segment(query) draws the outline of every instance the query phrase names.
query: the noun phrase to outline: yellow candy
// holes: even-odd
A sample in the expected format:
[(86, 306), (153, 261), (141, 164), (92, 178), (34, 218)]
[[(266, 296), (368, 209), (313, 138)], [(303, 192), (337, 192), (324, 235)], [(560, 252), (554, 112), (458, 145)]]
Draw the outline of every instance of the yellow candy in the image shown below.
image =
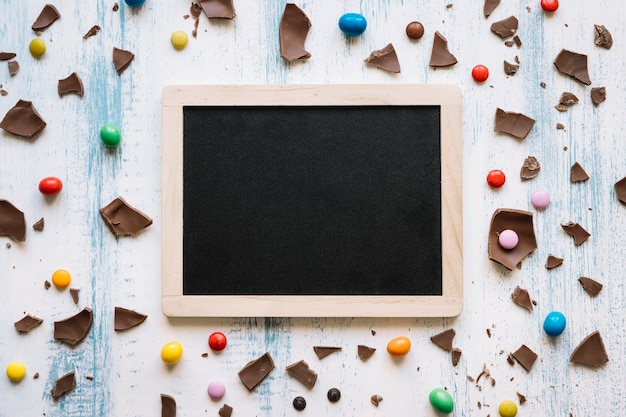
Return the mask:
[(32, 56), (36, 58), (39, 58), (44, 55), (44, 54), (46, 50), (46, 45), (44, 41), (40, 38), (35, 38), (33, 39), (32, 39), (29, 45), (29, 50)]
[(411, 345), (409, 338), (402, 336), (393, 339), (388, 342), (387, 347), (387, 351), (392, 355), (397, 356), (401, 356), (405, 355), (409, 352)]
[(65, 270), (61, 269), (56, 271), (55, 271), (52, 276), (52, 283), (58, 288), (65, 288), (70, 284), (71, 280), (71, 276), (69, 272)]
[(178, 31), (172, 32), (171, 38), (171, 42), (173, 46), (176, 50), (181, 50), (185, 48), (188, 42), (188, 35), (183, 31)]
[(501, 417), (515, 417), (517, 413), (517, 406), (514, 402), (509, 400), (504, 400), (506, 401), (501, 402), (498, 409), (499, 413)]
[(181, 357), (183, 353), (183, 349), (182, 345), (178, 342), (170, 342), (164, 345), (161, 351), (161, 360), (168, 365), (172, 365), (177, 364)]
[(12, 362), (8, 365), (6, 369), (6, 373), (9, 379), (13, 382), (19, 382), (25, 377), (26, 373), (26, 369), (25, 365), (21, 362)]

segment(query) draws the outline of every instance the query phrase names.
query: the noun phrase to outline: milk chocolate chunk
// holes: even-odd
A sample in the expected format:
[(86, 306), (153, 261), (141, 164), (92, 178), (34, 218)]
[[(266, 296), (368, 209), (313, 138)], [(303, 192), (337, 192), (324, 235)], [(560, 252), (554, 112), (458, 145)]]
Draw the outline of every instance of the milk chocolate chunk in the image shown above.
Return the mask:
[(589, 179), (589, 176), (578, 162), (575, 162), (571, 168), (570, 179), (572, 183), (585, 181)]
[(106, 206), (100, 209), (101, 216), (111, 231), (116, 237), (121, 235), (136, 234), (143, 229), (151, 225), (153, 221), (149, 217), (131, 206), (119, 196)]
[(315, 353), (318, 358), (318, 359), (322, 359), (331, 354), (338, 351), (342, 350), (342, 348), (340, 347), (318, 346), (314, 346), (313, 348)]
[(161, 417), (176, 417), (176, 403), (175, 399), (171, 396), (166, 394), (160, 394), (161, 400)]
[(574, 238), (574, 245), (578, 246), (585, 242), (591, 235), (578, 223), (574, 223), (570, 221), (565, 224), (561, 224), (561, 226), (565, 232)]
[[(488, 245), (488, 253), (490, 259), (502, 265), (507, 269), (512, 270), (529, 254), (534, 251), (537, 247), (533, 224), (533, 213), (515, 209), (497, 209), (493, 214), (490, 227)], [(507, 229), (510, 229), (516, 232), (519, 238), (519, 243), (514, 249), (505, 249), (501, 247), (498, 240), (498, 236), (500, 232)]]
[(32, 29), (33, 31), (40, 32), (46, 29), (54, 23), (60, 17), (60, 13), (58, 11), (54, 6), (50, 4), (46, 4), (34, 23), (33, 22)]
[(84, 91), (82, 81), (79, 77), (75, 71), (66, 78), (58, 81), (58, 93), (60, 97), (64, 96), (71, 93), (77, 94), (78, 96), (83, 97)]
[(584, 364), (592, 367), (596, 367), (608, 362), (609, 358), (599, 331), (595, 331), (586, 337), (576, 348), (570, 356), (570, 362)]
[(317, 379), (317, 373), (309, 368), (308, 364), (303, 360), (297, 362), (287, 366), (285, 369), (289, 374), (301, 382), (309, 388), (313, 388)]
[(199, 0), (198, 2), (205, 14), (209, 18), (232, 19), (236, 17), (234, 6), (232, 0)]
[(270, 372), (274, 369), (274, 363), (269, 353), (267, 353), (245, 365), (237, 374), (242, 382), (250, 391), (265, 379)]
[(513, 357), (526, 371), (530, 371), (536, 360), (538, 355), (525, 345), (522, 344), (519, 349), (512, 353)]
[(357, 350), (358, 357), (363, 361), (367, 361), (375, 352), (376, 348), (369, 347), (365, 345), (358, 345)]
[(120, 75), (129, 67), (131, 63), (134, 58), (134, 54), (132, 52), (114, 47), (113, 50), (113, 61), (117, 74)]
[(46, 126), (46, 122), (42, 118), (33, 106), (32, 102), (24, 100), (19, 100), (14, 107), (9, 110), (0, 123), (0, 128), (17, 136), (23, 137), (32, 141), (41, 133)]
[(563, 261), (563, 258), (559, 258), (550, 254), (549, 254), (545, 265), (546, 269), (553, 269), (562, 265)]
[(443, 349), (449, 351), (452, 349), (453, 340), (456, 334), (454, 329), (449, 329), (430, 337), (431, 341)]
[(606, 91), (605, 87), (595, 87), (591, 89), (591, 99), (594, 106), (598, 106), (598, 105), (606, 100)]
[(43, 231), (45, 222), (43, 217), (32, 225), (33, 229), (37, 231)]
[(26, 225), (24, 215), (25, 214), (13, 205), (13, 204), (6, 200), (0, 198), (0, 236), (7, 236), (18, 241), (25, 241), (26, 235)]
[(0, 61), (3, 61), (12, 59), (16, 57), (16, 53), (10, 52), (0, 52)]
[(54, 322), (54, 338), (73, 346), (77, 344), (86, 337), (92, 326), (93, 320), (93, 314), (91, 308), (85, 307), (81, 312), (64, 320)]
[(231, 417), (233, 409), (232, 407), (226, 404), (225, 404), (219, 409), (218, 414), (221, 417)]
[(561, 73), (568, 75), (585, 85), (590, 85), (591, 81), (589, 77), (587, 66), (587, 55), (582, 54), (563, 49), (559, 53), (554, 62), (554, 64)]
[(563, 92), (560, 97), (559, 102), (555, 107), (558, 111), (564, 112), (568, 110), (569, 106), (573, 105), (579, 102), (579, 100), (573, 93), (569, 92)]
[(383, 397), (377, 394), (373, 395), (370, 398), (371, 403), (375, 406), (378, 407), (379, 403), (382, 402), (383, 398)]
[(514, 35), (518, 28), (518, 20), (515, 16), (511, 16), (504, 19), (493, 23), (491, 26), (491, 31), (498, 35), (503, 39)]
[(194, 20), (198, 20), (200, 15), (203, 11), (202, 7), (196, 3), (194, 2), (192, 2), (190, 8), (190, 13), (192, 17)]
[(381, 69), (391, 72), (396, 73), (400, 73), (400, 65), (393, 45), (390, 43), (383, 48), (379, 50), (375, 50), (371, 53), (369, 57), (364, 60), (365, 63), (373, 65)]
[(517, 35), (515, 35), (513, 39), (514, 42), (517, 47), (520, 48), (522, 46), (522, 42), (519, 36)]
[(83, 37), (83, 39), (87, 39), (90, 37), (97, 35), (101, 28), (99, 25), (93, 25)]
[(540, 169), (540, 165), (536, 157), (532, 156), (528, 156), (524, 161), (523, 165), (520, 171), (520, 178), (523, 180), (527, 180), (532, 179), (538, 176)]
[(454, 65), (457, 63), (457, 60), (453, 54), (449, 52), (448, 48), (447, 39), (441, 34), (437, 31), (434, 36), (433, 45), (430, 59), (429, 66), (434, 67), (446, 67)]
[(594, 44), (602, 48), (609, 49), (613, 46), (613, 41), (611, 33), (607, 30), (605, 26), (599, 25), (594, 24)]
[(561, 130), (562, 130), (566, 127), (561, 123), (556, 123), (556, 129)]
[(514, 303), (530, 311), (533, 311), (533, 305), (530, 298), (528, 291), (517, 286), (511, 296)]
[(579, 281), (585, 291), (592, 297), (597, 296), (603, 288), (602, 284), (590, 278), (586, 277), (579, 277), (578, 281)]
[(75, 388), (76, 384), (75, 374), (73, 370), (61, 377), (55, 381), (55, 385), (51, 391), (52, 397), (56, 399)]
[(10, 61), (6, 64), (8, 65), (8, 70), (10, 75), (12, 76), (16, 75), (19, 71), (20, 67), (19, 68), (19, 63), (16, 61)]
[(506, 133), (523, 140), (528, 134), (535, 123), (535, 120), (520, 113), (510, 112), (497, 108), (496, 110), (494, 131)]
[(301, 59), (307, 59), (311, 57), (310, 53), (303, 48), (311, 25), (310, 21), (306, 14), (296, 5), (292, 3), (286, 3), (280, 23), (279, 30), (280, 56), (288, 62)]
[(620, 180), (614, 184), (614, 189), (619, 201), (624, 204), (626, 205), (626, 177), (625, 177)]
[(119, 4), (116, 2), (115, 2), (112, 8), (113, 13), (114, 12), (117, 12), (119, 9)]
[(38, 318), (28, 314), (24, 317), (18, 321), (14, 323), (16, 330), (21, 333), (29, 332), (29, 331), (38, 326), (43, 322), (43, 319)]
[(490, 15), (496, 8), (499, 5), (501, 0), (484, 0), (483, 13), (485, 17), (487, 19)]
[(114, 331), (121, 331), (129, 329), (135, 327), (144, 322), (147, 317), (148, 316), (143, 314), (135, 311), (120, 307), (115, 307), (114, 320)]
[(75, 304), (78, 304), (79, 302), (79, 297), (80, 289), (74, 288), (70, 288), (69, 291), (72, 298)]
[(506, 75), (515, 75), (519, 68), (519, 65), (514, 64), (507, 62), (509, 61), (504, 60), (504, 71)]
[(462, 355), (462, 353), (461, 349), (457, 348), (453, 348), (451, 352), (451, 362), (453, 366), (457, 366), (459, 362)]

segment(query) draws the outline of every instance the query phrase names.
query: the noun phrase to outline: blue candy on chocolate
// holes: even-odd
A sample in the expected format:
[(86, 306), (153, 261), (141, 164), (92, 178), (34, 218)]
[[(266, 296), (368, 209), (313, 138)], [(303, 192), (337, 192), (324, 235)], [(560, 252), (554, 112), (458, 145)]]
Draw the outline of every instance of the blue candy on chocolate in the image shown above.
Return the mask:
[(356, 13), (346, 13), (340, 17), (338, 23), (341, 30), (346, 36), (350, 36), (352, 37), (359, 36), (365, 31), (367, 26), (367, 22), (364, 16), (360, 14)]

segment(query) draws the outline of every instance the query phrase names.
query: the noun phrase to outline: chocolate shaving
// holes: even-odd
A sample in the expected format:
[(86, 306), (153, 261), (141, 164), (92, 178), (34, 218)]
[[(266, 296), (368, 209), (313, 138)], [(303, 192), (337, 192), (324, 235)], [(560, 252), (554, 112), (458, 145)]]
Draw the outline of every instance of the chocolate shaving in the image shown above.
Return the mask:
[(519, 68), (519, 65), (514, 64), (507, 62), (509, 61), (504, 60), (504, 71), (506, 75), (511, 75), (509, 76), (515, 75)]
[(219, 409), (218, 414), (221, 417), (231, 417), (233, 410), (234, 409), (230, 406), (226, 404), (225, 404)]
[(379, 403), (382, 402), (383, 398), (383, 397), (377, 394), (373, 395), (370, 398), (371, 403), (375, 406), (378, 407)]
[(6, 90), (2, 89), (0, 89), (0, 94), (1, 96), (5, 96), (9, 94), (8, 93)]
[(491, 26), (491, 31), (498, 35), (503, 39), (514, 35), (518, 28), (518, 20), (515, 16), (511, 16), (504, 19), (493, 23)]
[(614, 189), (619, 201), (624, 204), (626, 205), (626, 177), (625, 177), (620, 180), (614, 184)]
[(135, 311), (120, 307), (115, 307), (114, 320), (114, 331), (120, 331), (127, 330), (137, 326), (145, 321), (147, 315), (142, 314)]
[(540, 165), (536, 157), (532, 156), (528, 156), (524, 161), (523, 165), (520, 171), (520, 178), (523, 180), (527, 180), (532, 179), (538, 176), (540, 169)]
[(565, 224), (561, 224), (561, 226), (565, 232), (574, 238), (574, 245), (578, 246), (585, 242), (591, 235), (580, 225), (578, 223), (574, 223), (570, 221)]
[(568, 75), (580, 82), (586, 85), (590, 85), (591, 81), (589, 77), (587, 66), (587, 55), (581, 54), (564, 49), (562, 49), (559, 53), (554, 62), (554, 64), (561, 73)]
[(93, 25), (89, 30), (83, 37), (83, 39), (86, 39), (93, 36), (97, 35), (98, 33), (101, 29), (101, 27), (97, 25)]
[(46, 4), (34, 23), (33, 22), (32, 29), (34, 31), (39, 32), (43, 31), (53, 24), (60, 17), (60, 13), (58, 11), (54, 6), (50, 4)]
[(594, 42), (596, 46), (607, 49), (611, 49), (613, 42), (612, 36), (605, 26), (599, 25), (594, 24)]
[(490, 15), (496, 8), (499, 5), (501, 0), (484, 0), (483, 13), (485, 17), (487, 19)]
[(605, 87), (595, 87), (591, 89), (591, 99), (594, 106), (598, 106), (598, 105), (606, 100), (606, 91)]
[(23, 100), (19, 100), (14, 107), (9, 110), (0, 123), (0, 128), (17, 136), (23, 137), (32, 141), (41, 133), (46, 126), (46, 122), (42, 118), (36, 110), (30, 101)]
[(590, 278), (586, 277), (579, 277), (578, 281), (579, 281), (583, 288), (591, 297), (596, 297), (601, 291), (604, 286), (600, 283)]
[(314, 346), (313, 349), (318, 359), (322, 359), (331, 354), (338, 351), (340, 351), (343, 349), (340, 347), (318, 346)]
[(317, 379), (317, 373), (309, 368), (308, 364), (303, 360), (297, 362), (289, 365), (285, 368), (288, 373), (309, 388), (313, 388)]
[(274, 369), (274, 363), (269, 353), (267, 353), (245, 365), (237, 374), (242, 382), (250, 391), (265, 379), (270, 372)]
[(6, 200), (0, 198), (0, 236), (7, 236), (18, 241), (25, 241), (26, 237), (26, 224), (23, 212), (16, 208), (13, 204)]
[(236, 17), (234, 6), (232, 0), (199, 0), (198, 2), (205, 14), (208, 18), (231, 19)]
[(79, 302), (79, 297), (80, 289), (72, 288), (70, 288), (69, 291), (72, 298), (75, 304), (78, 304)]
[(454, 337), (455, 337), (456, 333), (454, 329), (449, 329), (430, 337), (431, 341), (443, 349), (449, 351), (452, 349), (452, 345)]
[(451, 352), (451, 361), (452, 365), (456, 367), (458, 364), (460, 360), (462, 353), (461, 349), (457, 348), (453, 348)]
[(376, 348), (369, 347), (365, 345), (358, 345), (357, 350), (357, 354), (359, 358), (363, 361), (367, 361), (375, 352)]
[(523, 289), (518, 286), (517, 285), (514, 291), (511, 296), (514, 303), (530, 311), (533, 311), (533, 305), (530, 299), (529, 292), (525, 289)]
[[(513, 270), (520, 261), (536, 249), (537, 245), (533, 225), (533, 213), (515, 209), (497, 209), (494, 213), (492, 217), (489, 233), (488, 248), (489, 259), (490, 259), (502, 265), (509, 270)], [(501, 231), (506, 229), (510, 229), (516, 232), (519, 238), (519, 243), (514, 249), (505, 249), (500, 246), (498, 239), (498, 235)]]
[(121, 235), (136, 234), (143, 229), (151, 225), (152, 221), (149, 217), (131, 206), (119, 196), (106, 206), (100, 209), (101, 216), (111, 231), (116, 237)]
[(562, 265), (563, 262), (563, 258), (559, 258), (554, 256), (551, 254), (549, 254), (545, 265), (546, 269), (553, 269)]
[(536, 360), (538, 355), (525, 345), (521, 345), (519, 349), (512, 353), (513, 358), (527, 371), (530, 371)]
[(496, 110), (494, 131), (506, 133), (511, 135), (520, 139), (524, 139), (535, 124), (535, 120), (520, 113), (510, 112), (497, 108)]
[(161, 417), (176, 417), (177, 410), (176, 409), (176, 403), (175, 399), (171, 396), (166, 394), (160, 394), (161, 400)]
[(54, 322), (54, 338), (73, 346), (77, 344), (86, 337), (92, 326), (93, 320), (93, 313), (91, 309), (86, 307), (80, 312), (64, 320)]
[(441, 34), (437, 31), (434, 36), (433, 45), (430, 59), (429, 66), (434, 67), (446, 67), (451, 66), (457, 63), (457, 60), (453, 54), (449, 52), (447, 43), (447, 39)]
[(44, 227), (44, 218), (42, 217), (41, 219), (36, 222), (32, 225), (33, 229), (37, 231), (43, 231)]
[(51, 391), (52, 397), (56, 399), (75, 388), (76, 384), (75, 374), (73, 370), (55, 381), (55, 385)]
[(570, 180), (572, 183), (585, 181), (589, 179), (589, 176), (578, 162), (577, 162), (571, 167)]
[(16, 61), (10, 61), (6, 64), (8, 65), (8, 70), (10, 75), (12, 76), (16, 75), (19, 71), (20, 67), (18, 62)]
[(117, 74), (120, 75), (128, 68), (134, 58), (134, 54), (132, 52), (114, 47), (113, 50), (113, 61)]
[(38, 318), (31, 315), (27, 315), (15, 323), (14, 324), (15, 328), (18, 332), (23, 333), (28, 332), (34, 328), (40, 325), (43, 321), (43, 319)]
[(78, 96), (83, 97), (84, 93), (83, 85), (81, 80), (75, 71), (66, 78), (58, 81), (58, 93), (60, 97), (62, 97), (68, 94), (73, 93), (77, 94)]
[(513, 366), (515, 362), (514, 359), (513, 354), (511, 353), (509, 353), (506, 358), (509, 365)]
[(12, 59), (16, 57), (16, 53), (10, 52), (0, 52), (0, 61), (3, 61)]
[(310, 21), (306, 14), (296, 5), (292, 3), (287, 3), (281, 18), (279, 30), (280, 56), (289, 62), (301, 59), (307, 59), (311, 57), (310, 53), (303, 48), (311, 25)]
[(381, 69), (391, 72), (396, 73), (400, 73), (400, 65), (393, 45), (390, 43), (383, 48), (379, 50), (374, 50), (367, 59), (364, 60), (365, 63), (373, 65)]
[(608, 362), (609, 358), (599, 331), (595, 331), (586, 337), (576, 348), (570, 356), (570, 362), (584, 364), (592, 367), (596, 367)]

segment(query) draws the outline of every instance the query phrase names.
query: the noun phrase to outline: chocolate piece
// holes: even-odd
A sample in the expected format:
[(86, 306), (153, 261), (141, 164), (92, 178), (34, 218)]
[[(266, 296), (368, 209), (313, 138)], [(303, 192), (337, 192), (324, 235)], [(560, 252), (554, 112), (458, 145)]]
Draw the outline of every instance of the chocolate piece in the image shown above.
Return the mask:
[(113, 13), (114, 12), (117, 12), (119, 9), (119, 4), (116, 2), (115, 2), (112, 8)]
[(513, 39), (514, 42), (517, 47), (519, 48), (523, 45), (522, 44), (520, 37), (517, 35), (515, 35)]
[(90, 380), (88, 381), (93, 381), (94, 379), (94, 377), (89, 375), (87, 375), (86, 377), (85, 375), (85, 379)]
[(81, 80), (75, 71), (66, 78), (58, 81), (58, 93), (60, 97), (71, 93), (75, 93), (81, 97), (83, 97), (84, 93), (83, 85)]
[(488, 18), (490, 15), (500, 3), (501, 0), (485, 0), (484, 2), (483, 11), (485, 18)]
[(0, 198), (0, 236), (7, 236), (18, 241), (25, 241), (26, 235), (26, 227), (24, 213), (15, 207), (13, 204), (6, 200)]
[(218, 414), (221, 417), (231, 417), (233, 409), (232, 407), (226, 404), (225, 404), (219, 409)]
[(236, 17), (234, 6), (232, 0), (199, 0), (198, 2), (205, 14), (209, 18), (232, 19)]
[(605, 87), (595, 87), (591, 89), (591, 99), (594, 106), (598, 106), (598, 105), (606, 100), (606, 91)]
[(590, 278), (586, 277), (579, 277), (578, 281), (579, 281), (585, 291), (592, 297), (597, 296), (603, 288), (602, 284)]
[(237, 374), (242, 382), (250, 391), (266, 378), (265, 377), (274, 369), (274, 363), (269, 353), (267, 353), (245, 365)]
[(92, 326), (93, 320), (93, 314), (91, 308), (85, 307), (82, 311), (73, 316), (61, 321), (54, 321), (54, 338), (73, 346), (77, 344), (85, 338)]
[(526, 371), (530, 371), (538, 356), (538, 355), (525, 345), (521, 345), (519, 349), (512, 353), (512, 354), (515, 359)]
[(79, 302), (79, 297), (80, 289), (72, 288), (70, 288), (69, 291), (72, 298), (75, 304), (78, 304)]
[(117, 74), (120, 75), (126, 70), (131, 63), (134, 58), (134, 54), (132, 52), (114, 47), (113, 50), (113, 61)]
[(43, 231), (45, 222), (43, 216), (41, 219), (36, 222), (32, 225), (33, 229), (37, 231)]
[(93, 25), (89, 30), (83, 37), (83, 39), (86, 39), (93, 36), (97, 35), (98, 33), (101, 29), (101, 27), (97, 25)]
[(340, 347), (317, 346), (316, 346), (313, 347), (315, 353), (318, 358), (318, 359), (322, 359), (331, 354), (338, 351), (342, 350), (342, 348)]
[(529, 292), (525, 289), (523, 289), (518, 286), (517, 285), (514, 291), (511, 296), (514, 303), (530, 311), (533, 311), (533, 305), (530, 299)]
[(581, 226), (577, 223), (574, 223), (570, 221), (565, 224), (561, 224), (561, 226), (566, 233), (570, 235), (574, 238), (574, 245), (578, 246), (585, 242), (591, 235)]
[(571, 168), (570, 180), (572, 183), (585, 181), (589, 179), (589, 176), (578, 162), (576, 162)]
[(377, 394), (373, 395), (370, 398), (371, 403), (375, 406), (378, 407), (379, 403), (382, 402), (383, 398), (383, 397)]
[(313, 388), (315, 384), (317, 377), (317, 373), (309, 368), (308, 364), (303, 360), (302, 360), (287, 366), (285, 369), (289, 374), (301, 382), (309, 388)]
[(16, 57), (16, 53), (10, 52), (0, 52), (0, 61), (3, 61), (12, 59)]
[(579, 102), (579, 100), (573, 93), (569, 92), (563, 92), (560, 97), (559, 99), (559, 103), (568, 106), (570, 106)]
[(545, 82), (540, 82), (540, 86), (545, 89), (547, 85)]
[(406, 33), (409, 38), (415, 40), (421, 39), (424, 33), (424, 27), (422, 23), (418, 21), (413, 21), (408, 24), (405, 30)]
[(538, 176), (540, 169), (540, 165), (536, 157), (532, 156), (528, 156), (524, 161), (523, 165), (520, 171), (520, 178), (523, 180), (527, 180), (532, 179)]
[(520, 394), (522, 393), (517, 392), (518, 400), (520, 405), (523, 405), (527, 400), (525, 396), (526, 395)]
[(289, 62), (300, 59), (307, 59), (311, 57), (310, 53), (303, 48), (311, 25), (310, 21), (306, 14), (296, 5), (292, 3), (287, 3), (281, 18), (279, 30), (280, 56)]
[(626, 205), (626, 177), (625, 177), (620, 180), (614, 184), (614, 189), (619, 201), (624, 204)]
[(518, 28), (518, 20), (515, 16), (511, 16), (504, 19), (493, 23), (491, 26), (491, 31), (498, 35), (503, 39), (514, 35)]
[(460, 360), (462, 353), (461, 349), (457, 348), (453, 348), (451, 352), (451, 361), (453, 366), (457, 366)]
[(509, 364), (509, 365), (513, 366), (515, 362), (514, 359), (513, 354), (511, 353), (509, 353), (507, 357), (507, 361)]
[(0, 94), (1, 96), (5, 96), (9, 94), (8, 93), (6, 90), (2, 89), (0, 89)]
[(37, 371), (34, 375), (33, 373), (33, 379), (37, 379), (39, 378), (39, 374)]
[(511, 135), (520, 139), (524, 139), (535, 124), (535, 120), (520, 113), (510, 112), (498, 108), (496, 109), (494, 131), (506, 133)]
[(339, 401), (341, 397), (341, 393), (339, 389), (335, 388), (331, 388), (327, 393), (327, 397), (330, 402), (334, 403)]
[(449, 329), (430, 337), (431, 341), (436, 344), (443, 349), (449, 351), (452, 349), (453, 340), (456, 334), (454, 329)]
[(569, 108), (569, 107), (563, 104), (557, 104), (556, 106), (555, 104), (555, 109), (556, 109), (560, 112), (566, 112)]
[(371, 53), (369, 57), (364, 60), (365, 63), (373, 65), (381, 69), (391, 72), (396, 73), (400, 73), (400, 65), (393, 45), (390, 43), (383, 48), (379, 50), (375, 50)]
[(23, 333), (28, 332), (42, 323), (44, 320), (30, 315), (26, 315), (25, 317), (14, 323), (15, 328), (18, 332)]
[(43, 120), (30, 101), (23, 100), (19, 100), (14, 107), (9, 110), (0, 123), (0, 128), (17, 136), (23, 137), (33, 141), (43, 130), (46, 126), (46, 122)]
[(160, 394), (161, 400), (161, 417), (176, 417), (177, 410), (176, 409), (176, 403), (175, 399), (171, 396), (166, 394)]
[(34, 31), (39, 32), (43, 31), (53, 24), (60, 17), (60, 13), (58, 11), (54, 6), (50, 4), (46, 4), (34, 23), (33, 22), (32, 29)]
[(609, 358), (599, 331), (595, 331), (586, 337), (574, 350), (570, 357), (570, 362), (583, 364), (589, 366), (596, 367), (608, 362)]
[(376, 348), (369, 347), (365, 345), (358, 345), (357, 350), (358, 357), (363, 361), (367, 361), (375, 352)]
[(306, 407), (306, 401), (303, 397), (299, 396), (296, 396), (292, 402), (293, 408), (299, 411), (300, 411), (304, 410)]
[(437, 31), (434, 36), (433, 45), (430, 59), (429, 66), (434, 67), (446, 67), (451, 66), (457, 63), (457, 60), (453, 54), (449, 52), (447, 43), (447, 39), (441, 34)]
[(120, 196), (106, 206), (100, 209), (101, 216), (111, 231), (116, 237), (121, 235), (136, 234), (143, 229), (151, 225), (152, 221), (149, 217), (131, 206), (124, 200)]
[(556, 129), (561, 130), (562, 130), (566, 127), (561, 123), (556, 123)]
[(504, 60), (504, 71), (506, 75), (515, 75), (519, 68), (519, 65), (514, 64), (507, 62), (509, 61)]
[(114, 320), (114, 331), (121, 331), (129, 329), (137, 326), (147, 319), (147, 315), (142, 314), (135, 311), (120, 307), (115, 307)]
[(613, 41), (612, 37), (610, 33), (605, 26), (601, 25), (594, 25), (594, 43), (598, 46), (606, 49), (610, 49), (613, 45)]
[(568, 75), (580, 82), (586, 85), (590, 85), (591, 81), (589, 77), (587, 66), (587, 55), (581, 54), (564, 49), (562, 49), (559, 53), (554, 62), (554, 64), (561, 73)]
[(12, 76), (16, 75), (19, 71), (20, 67), (19, 68), (19, 63), (16, 61), (10, 61), (6, 64), (8, 65), (8, 70), (10, 75)]
[(546, 263), (545, 267), (548, 269), (553, 269), (562, 265), (563, 261), (563, 258), (559, 258), (554, 256), (551, 254), (549, 254)]
[(514, 45), (514, 41), (510, 40), (509, 41), (505, 41), (504, 44), (504, 45), (508, 47), (512, 47)]
[(192, 17), (194, 20), (198, 20), (201, 12), (203, 11), (202, 7), (198, 4), (194, 2), (192, 2), (190, 8), (190, 13)]
[(44, 281), (44, 286), (47, 291), (51, 286), (52, 284), (47, 280)]
[(76, 384), (75, 375), (74, 371), (71, 371), (55, 381), (55, 385), (51, 391), (52, 397), (55, 399), (59, 398), (62, 395), (75, 388)]
[[(537, 248), (536, 239), (533, 226), (533, 213), (514, 209), (497, 209), (494, 213), (491, 221), (488, 244), (488, 253), (490, 259), (502, 265), (509, 270), (513, 270), (518, 263)], [(500, 246), (498, 239), (498, 235), (501, 231), (506, 229), (510, 229), (516, 232), (519, 238), (519, 243), (514, 249), (505, 249)]]

